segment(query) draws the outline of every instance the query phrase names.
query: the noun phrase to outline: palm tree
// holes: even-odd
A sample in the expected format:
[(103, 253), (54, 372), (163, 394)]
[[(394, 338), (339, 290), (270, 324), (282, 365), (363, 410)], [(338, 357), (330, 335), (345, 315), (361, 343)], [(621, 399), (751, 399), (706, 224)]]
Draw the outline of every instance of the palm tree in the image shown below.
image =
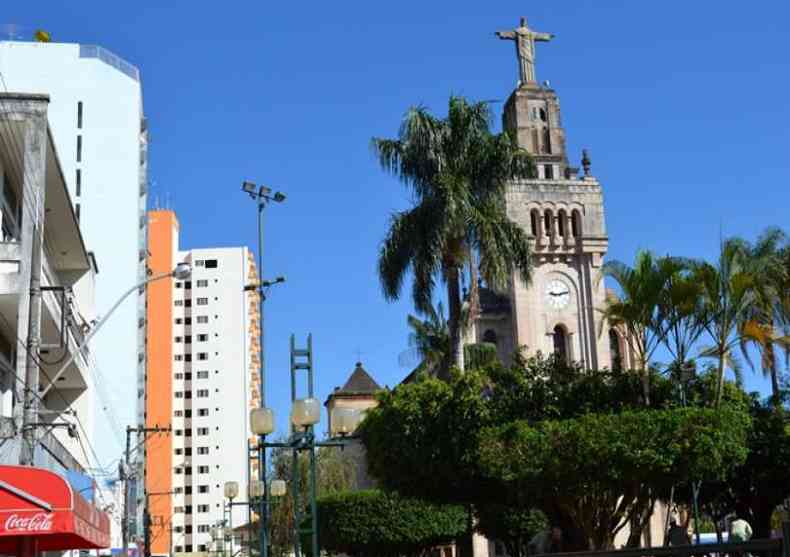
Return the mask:
[(725, 369), (730, 368), (739, 376), (741, 368), (733, 348), (740, 346), (745, 354), (745, 347), (750, 341), (763, 346), (768, 332), (755, 314), (761, 299), (759, 277), (755, 272), (755, 264), (749, 257), (751, 250), (749, 244), (738, 238), (731, 238), (722, 242), (718, 259), (715, 264), (700, 262), (695, 264), (693, 275), (702, 292), (702, 300), (699, 317), (714, 344), (701, 352), (702, 357), (714, 357), (718, 360), (715, 406), (720, 405), (724, 382)]
[(446, 360), (450, 350), (450, 343), (449, 330), (442, 303), (440, 301), (436, 308), (432, 307), (426, 315), (427, 319), (423, 320), (413, 315), (408, 315), (407, 320), (409, 326), (412, 330), (409, 335), (409, 345), (420, 361), (414, 372), (435, 373)]
[(752, 334), (741, 338), (742, 351), (749, 365), (754, 369), (754, 365), (748, 353), (748, 345), (754, 346), (760, 355), (762, 373), (771, 379), (773, 404), (780, 405), (781, 393), (779, 378), (779, 365), (776, 355), (776, 349), (784, 350), (786, 357), (790, 352), (790, 331), (788, 331), (790, 302), (790, 261), (787, 256), (790, 249), (785, 233), (777, 228), (768, 228), (757, 240), (754, 245), (743, 242), (745, 265), (755, 280), (754, 290), (755, 303), (751, 306), (748, 318), (751, 322), (748, 329)]
[(669, 257), (657, 258), (649, 251), (639, 251), (633, 267), (615, 260), (607, 262), (602, 266), (602, 275), (613, 279), (619, 286), (622, 295), (609, 297), (602, 312), (604, 318), (601, 322), (623, 329), (626, 343), (632, 353), (636, 356), (638, 369), (642, 374), (643, 396), (646, 405), (650, 405), (649, 363), (654, 352), (667, 338), (668, 330), (668, 320), (665, 310), (668, 304), (667, 289), (673, 276), (677, 279), (684, 266), (679, 259)]
[(517, 270), (524, 281), (529, 281), (531, 265), (527, 233), (507, 217), (504, 196), (506, 185), (513, 178), (534, 176), (534, 167), (527, 153), (518, 147), (514, 137), (507, 133), (493, 134), (491, 130), (492, 115), (488, 103), (471, 103), (461, 97), (450, 97), (447, 118), (437, 118), (422, 106), (407, 110), (397, 139), (373, 138), (372, 146), (382, 168), (400, 179), (411, 191), (416, 205), (409, 210), (393, 214), (388, 232), (380, 251), (379, 274), (385, 297), (389, 300), (398, 300), (407, 271), (413, 272), (412, 296), (418, 312), (429, 312), (437, 278), (446, 283), (449, 309), (450, 361), (441, 368), (446, 378), (451, 362), (463, 370), (463, 352), (461, 348), (461, 304), (460, 279), (464, 264), (473, 250), (478, 253), (480, 273), (489, 285), (502, 289), (513, 272)]

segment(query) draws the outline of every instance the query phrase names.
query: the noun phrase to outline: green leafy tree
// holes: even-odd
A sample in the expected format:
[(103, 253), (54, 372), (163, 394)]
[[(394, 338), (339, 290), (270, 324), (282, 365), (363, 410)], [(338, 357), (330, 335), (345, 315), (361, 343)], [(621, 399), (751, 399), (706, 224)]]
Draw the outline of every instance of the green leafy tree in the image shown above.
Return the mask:
[(549, 525), (546, 515), (540, 510), (493, 503), (480, 506), (476, 509), (477, 529), (487, 538), (501, 542), (507, 548), (507, 554), (511, 557), (526, 557), (528, 553), (528, 545), (531, 539), (538, 533), (547, 529)]
[(649, 520), (648, 510), (680, 480), (724, 479), (729, 471), (747, 459), (746, 438), (750, 423), (748, 414), (723, 406), (716, 410), (696, 408), (628, 411), (620, 414), (591, 414), (568, 420), (549, 420), (533, 424), (526, 421), (519, 421), (485, 431), (481, 436), (480, 464), (489, 476), (500, 481), (515, 493), (534, 501), (550, 500), (563, 511), (584, 534), (589, 549), (610, 549), (618, 532), (636, 518), (642, 521)]
[[(491, 130), (492, 113), (486, 102), (471, 103), (461, 97), (450, 97), (448, 116), (439, 119), (423, 107), (413, 107), (406, 112), (397, 139), (373, 138), (372, 146), (382, 168), (399, 178), (411, 191), (415, 204), (414, 208), (394, 214), (380, 252), (379, 273), (385, 297), (390, 300), (398, 299), (408, 271), (413, 273), (412, 297), (418, 312), (430, 312), (436, 278), (447, 284), (451, 361), (460, 369), (464, 368), (461, 340), (461, 316), (462, 306), (460, 280), (464, 265), (473, 251), (478, 252), (480, 275), (493, 287), (501, 289), (516, 270), (526, 282), (530, 279), (531, 261), (527, 234), (506, 215), (504, 196), (507, 181), (534, 176), (534, 167), (527, 153), (518, 147), (515, 138), (507, 133), (494, 134)], [(443, 365), (441, 374), (447, 379), (450, 365)]]
[(419, 499), (402, 497), (394, 493), (374, 490), (338, 493), (319, 498), (317, 502), (319, 522), (319, 541), (322, 551), (347, 554), (353, 557), (384, 557), (419, 556), (437, 545), (447, 544), (464, 533), (467, 527), (467, 514), (462, 506), (430, 503)]

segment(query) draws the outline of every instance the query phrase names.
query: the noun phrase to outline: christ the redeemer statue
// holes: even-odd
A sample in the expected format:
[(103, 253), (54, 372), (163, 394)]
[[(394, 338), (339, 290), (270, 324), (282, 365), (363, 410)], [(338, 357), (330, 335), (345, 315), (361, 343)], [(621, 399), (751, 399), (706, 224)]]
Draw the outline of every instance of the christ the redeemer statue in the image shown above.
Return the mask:
[(500, 39), (507, 40), (514, 40), (516, 44), (516, 50), (519, 63), (521, 84), (531, 83), (535, 83), (535, 41), (544, 42), (550, 41), (554, 36), (553, 34), (536, 32), (528, 28), (526, 18), (521, 17), (520, 27), (510, 31), (497, 31), (496, 34)]

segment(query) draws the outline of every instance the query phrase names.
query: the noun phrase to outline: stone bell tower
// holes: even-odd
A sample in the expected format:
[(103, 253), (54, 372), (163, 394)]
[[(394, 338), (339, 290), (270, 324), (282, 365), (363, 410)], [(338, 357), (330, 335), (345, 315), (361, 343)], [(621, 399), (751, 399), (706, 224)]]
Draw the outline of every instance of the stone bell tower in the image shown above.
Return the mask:
[(513, 181), (506, 194), (508, 215), (530, 235), (534, 266), (531, 283), (525, 285), (518, 276), (512, 276), (509, 292), (494, 304), (481, 303), (493, 293), (480, 292), (481, 302), (473, 333), (476, 341), (496, 342), (501, 356), (507, 357), (517, 347), (524, 347), (527, 355), (540, 351), (546, 354), (556, 352), (588, 369), (611, 367), (610, 342), (619, 343), (613, 353), (619, 353), (620, 342), (614, 331), (603, 330), (600, 311), (605, 304), (605, 289), (600, 270), (608, 246), (601, 184), (591, 174), (589, 157), (583, 152), (583, 175), (579, 177), (579, 169), (569, 166), (558, 95), (546, 82), (542, 85), (535, 80), (535, 41), (549, 41), (554, 35), (532, 31), (523, 18), (518, 29), (496, 33), (501, 39), (515, 40), (521, 76), (518, 86), (509, 97), (504, 108), (503, 127), (517, 138), (518, 144), (532, 155), (538, 170), (537, 178)]

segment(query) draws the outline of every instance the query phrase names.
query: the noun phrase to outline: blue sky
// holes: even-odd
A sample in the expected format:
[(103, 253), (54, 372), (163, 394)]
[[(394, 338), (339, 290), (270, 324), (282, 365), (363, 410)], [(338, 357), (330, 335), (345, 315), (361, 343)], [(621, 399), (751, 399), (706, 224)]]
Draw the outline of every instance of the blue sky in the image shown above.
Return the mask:
[[(409, 205), (404, 187), (380, 171), (368, 147), (371, 136), (393, 136), (408, 105), (421, 103), (442, 114), (450, 93), (504, 101), (515, 86), (517, 71), (512, 44), (497, 40), (493, 31), (512, 28), (523, 14), (536, 29), (557, 34), (553, 43), (538, 45), (537, 79), (548, 79), (560, 95), (569, 151), (578, 162), (581, 147), (590, 148), (593, 172), (604, 185), (611, 257), (630, 262), (639, 247), (684, 256), (709, 257), (715, 253), (721, 233), (753, 238), (768, 224), (787, 226), (790, 203), (790, 108), (787, 33), (790, 5), (785, 2), (647, 2), (572, 0), (541, 2), (313, 2), (155, 2), (114, 3), (83, 1), (4, 5), (5, 21), (49, 30), (56, 41), (100, 44), (141, 68), (150, 137), (152, 199), (179, 212), (184, 247), (255, 245), (255, 208), (239, 190), (242, 179), (263, 182), (288, 194), (287, 203), (267, 210), (265, 275), (286, 275), (289, 282), (273, 291), (267, 304), (267, 354), (269, 398), (284, 429), (288, 404), (288, 335), (313, 333), (318, 392), (322, 399), (351, 372), (359, 349), (364, 364), (382, 385), (394, 385), (409, 371), (398, 366), (398, 354), (407, 348), (406, 315), (412, 308), (407, 294), (401, 302), (389, 304), (382, 297), (376, 273), (377, 252), (391, 212)], [(747, 387), (766, 389), (763, 379), (747, 373)], [(120, 449), (107, 440), (99, 453), (115, 456)]]

